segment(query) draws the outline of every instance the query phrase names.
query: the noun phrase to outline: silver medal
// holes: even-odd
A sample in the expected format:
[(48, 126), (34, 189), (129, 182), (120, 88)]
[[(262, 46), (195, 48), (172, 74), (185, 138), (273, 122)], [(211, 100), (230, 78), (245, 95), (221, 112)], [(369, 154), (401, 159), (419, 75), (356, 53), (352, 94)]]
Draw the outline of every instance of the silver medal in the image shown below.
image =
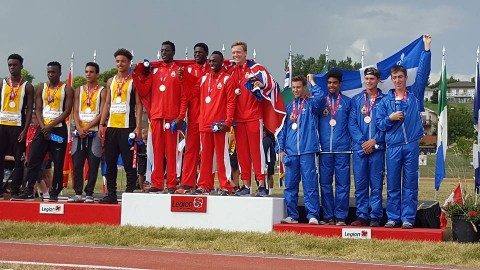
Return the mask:
[(166, 90), (166, 86), (162, 84), (159, 88), (160, 92), (161, 90), (162, 92)]
[(15, 108), (16, 104), (14, 101), (10, 101), (9, 103), (9, 107), (11, 108)]
[(205, 101), (207, 104), (211, 102), (211, 97), (209, 96), (208, 95), (205, 99)]
[(293, 123), (291, 127), (294, 131), (295, 130), (298, 128), (298, 124), (297, 123)]
[(330, 126), (331, 126), (333, 127), (337, 124), (335, 119), (331, 119), (329, 122)]
[(92, 109), (89, 107), (88, 106), (85, 110), (85, 112), (89, 114), (90, 113), (92, 112)]

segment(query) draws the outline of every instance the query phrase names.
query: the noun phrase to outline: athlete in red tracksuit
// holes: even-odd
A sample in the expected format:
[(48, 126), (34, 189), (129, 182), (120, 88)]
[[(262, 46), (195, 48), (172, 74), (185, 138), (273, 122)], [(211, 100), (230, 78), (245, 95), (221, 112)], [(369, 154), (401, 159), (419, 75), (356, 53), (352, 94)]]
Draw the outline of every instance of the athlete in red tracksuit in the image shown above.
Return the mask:
[[(168, 192), (172, 194), (176, 189), (176, 153), (178, 141), (178, 130), (182, 125), (185, 117), (187, 106), (187, 95), (183, 88), (181, 79), (178, 75), (179, 67), (173, 59), (175, 52), (175, 46), (171, 41), (166, 41), (162, 43), (161, 53), (163, 62), (160, 67), (154, 68), (150, 74), (145, 78), (137, 73), (133, 76), (136, 88), (140, 96), (144, 97), (150, 95), (150, 111), (149, 116), (151, 121), (152, 135), (152, 142), (154, 154), (154, 169), (151, 176), (152, 182), (152, 186), (148, 191), (152, 193), (157, 193), (163, 191), (164, 181), (164, 157), (166, 157), (167, 163), (167, 184)], [(171, 130), (172, 121), (176, 121), (177, 130), (172, 133)]]
[(238, 159), (241, 175), (241, 179), (244, 185), (236, 194), (241, 196), (250, 194), (251, 172), (251, 159), (256, 178), (259, 182), (259, 187), (256, 196), (268, 196), (268, 192), (265, 187), (265, 159), (262, 141), (263, 133), (263, 125), (261, 101), (257, 100), (253, 94), (244, 86), (251, 74), (259, 75), (263, 78), (263, 82), (257, 80), (254, 84), (255, 87), (259, 87), (261, 91), (267, 91), (267, 88), (272, 88), (272, 78), (266, 69), (262, 66), (252, 61), (247, 61), (247, 44), (244, 42), (236, 42), (231, 45), (233, 59), (236, 63), (230, 70), (231, 76), (234, 81), (236, 98), (236, 109), (234, 117), (236, 123), (235, 132)]
[(226, 70), (222, 68), (223, 64), (223, 55), (219, 51), (215, 51), (210, 55), (209, 62), (212, 72), (203, 76), (199, 82), (199, 86), (195, 87), (200, 91), (200, 110), (199, 125), (202, 147), (200, 171), (198, 187), (195, 194), (203, 194), (207, 193), (214, 188), (213, 169), (213, 157), (215, 153), (219, 183), (222, 191), (221, 195), (229, 195), (232, 191), (229, 181), (231, 177), (230, 159), (228, 149), (228, 131), (233, 122), (233, 118), (235, 111), (235, 88), (230, 76)]
[(184, 194), (188, 193), (194, 189), (197, 175), (197, 170), (200, 154), (200, 141), (199, 124), (200, 102), (199, 93), (193, 94), (193, 88), (200, 78), (207, 73), (211, 73), (211, 69), (207, 62), (208, 52), (209, 54), (208, 47), (205, 43), (197, 43), (194, 47), (194, 55), (195, 63), (185, 67), (181, 73), (183, 77), (184, 88), (187, 92), (188, 101), (187, 112), (187, 123), (186, 144), (183, 163), (181, 186), (177, 189), (176, 193), (180, 194)]

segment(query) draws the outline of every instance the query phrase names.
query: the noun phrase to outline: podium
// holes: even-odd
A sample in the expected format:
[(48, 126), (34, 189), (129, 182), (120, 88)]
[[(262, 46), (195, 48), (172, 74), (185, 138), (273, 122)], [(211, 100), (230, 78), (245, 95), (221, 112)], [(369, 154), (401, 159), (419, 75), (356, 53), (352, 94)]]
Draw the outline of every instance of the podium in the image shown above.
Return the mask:
[(265, 197), (206, 196), (202, 195), (184, 195), (124, 193), (122, 198), (121, 221), (121, 225), (144, 226), (175, 228), (216, 229), (227, 231), (236, 231), (245, 232), (249, 231), (266, 233), (273, 231), (273, 225), (279, 223), (286, 214), (283, 198)]

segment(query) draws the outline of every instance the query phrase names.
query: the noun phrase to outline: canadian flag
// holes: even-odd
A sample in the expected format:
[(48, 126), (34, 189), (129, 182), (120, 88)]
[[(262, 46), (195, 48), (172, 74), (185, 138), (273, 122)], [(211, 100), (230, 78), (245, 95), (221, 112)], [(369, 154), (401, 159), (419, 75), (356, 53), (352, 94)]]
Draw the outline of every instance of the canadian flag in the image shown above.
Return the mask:
[[(459, 182), (458, 184), (449, 196), (445, 201), (443, 205), (443, 207), (449, 206), (453, 203), (459, 204), (463, 204), (464, 201), (462, 192), (461, 185)], [(444, 209), (442, 207), (441, 211), (440, 220), (440, 225), (442, 229), (446, 228), (447, 224), (446, 213)]]

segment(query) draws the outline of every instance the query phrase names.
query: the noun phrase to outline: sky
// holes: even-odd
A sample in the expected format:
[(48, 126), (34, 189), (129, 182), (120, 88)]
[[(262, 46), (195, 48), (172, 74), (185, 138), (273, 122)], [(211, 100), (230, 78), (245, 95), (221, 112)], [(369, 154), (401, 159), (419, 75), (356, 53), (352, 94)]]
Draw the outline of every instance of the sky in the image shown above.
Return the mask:
[(0, 58), (6, 61), (0, 67), (0, 77), (9, 76), (6, 59), (12, 53), (20, 53), (24, 58), (24, 68), (35, 76), (34, 84), (46, 80), (46, 64), (51, 61), (59, 61), (63, 67), (62, 79), (66, 79), (71, 56), (74, 51), (74, 76), (82, 75), (85, 63), (93, 60), (93, 52), (97, 51), (97, 60), (102, 72), (115, 67), (113, 52), (122, 47), (134, 51), (134, 62), (142, 62), (144, 58), (154, 60), (163, 41), (170, 40), (176, 44), (176, 59), (185, 59), (185, 48), (188, 47), (188, 58), (193, 59), (193, 45), (204, 41), (212, 51), (221, 49), (225, 43), (226, 56), (230, 56), (230, 44), (239, 40), (247, 42), (249, 57), (256, 50), (256, 60), (267, 68), (282, 86), (284, 78), (284, 61), (288, 58), (289, 44), (293, 53), (316, 58), (324, 52), (328, 44), (330, 59), (341, 60), (348, 56), (358, 63), (361, 59), (361, 47), (365, 46), (364, 65), (374, 64), (396, 52), (423, 34), (428, 33), (432, 35), (432, 67), (430, 81), (435, 82), (440, 78), (442, 47), (446, 49), (447, 74), (462, 80), (470, 80), (474, 75), (477, 48), (480, 44), (480, 36), (477, 28), (480, 5), (479, 0), (451, 1), (438, 0), (434, 1), (384, 1), (380, 0), (360, 1), (278, 0), (272, 1), (244, 0), (240, 1), (218, 0), (189, 1), (171, 0), (101, 0), (66, 1), (62, 0), (8, 0), (0, 2), (0, 23), (2, 27), (1, 35)]

